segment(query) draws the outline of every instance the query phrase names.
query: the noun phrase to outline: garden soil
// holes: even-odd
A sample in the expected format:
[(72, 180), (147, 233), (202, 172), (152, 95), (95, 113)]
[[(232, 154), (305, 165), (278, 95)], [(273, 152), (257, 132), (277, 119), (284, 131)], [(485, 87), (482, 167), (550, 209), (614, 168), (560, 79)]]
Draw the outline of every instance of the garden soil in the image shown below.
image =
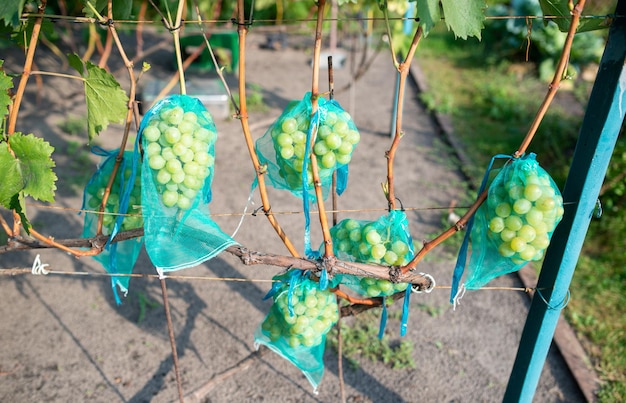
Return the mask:
[[(108, 277), (24, 274), (0, 277), (0, 402), (176, 402), (177, 388), (159, 280), (152, 278), (133, 278), (122, 305), (116, 306)], [(201, 265), (174, 274), (204, 278), (166, 280), (184, 392), (188, 401), (221, 402), (333, 402), (341, 400), (337, 354), (328, 346), (324, 355), (325, 373), (317, 395), (298, 369), (272, 352), (256, 354), (252, 335), (270, 309), (270, 302), (263, 299), (271, 285), (268, 280), (280, 270), (269, 266), (246, 266), (227, 252)], [(393, 347), (404, 341), (411, 342), (414, 368), (395, 369), (389, 364), (360, 357), (356, 366), (342, 360), (345, 391), (348, 402), (501, 402), (508, 381), (529, 306), (527, 294), (517, 291), (468, 291), (455, 311), (449, 303), (449, 289), (437, 288), (430, 294), (412, 294), (407, 336), (399, 337), (399, 302), (392, 306), (385, 336)], [(87, 157), (86, 133), (70, 135), (60, 130), (63, 123), (86, 114), (81, 82), (41, 75), (41, 87), (32, 76), (16, 129), (43, 137), (56, 147), (55, 157), (59, 179), (56, 208), (27, 207), (36, 229), (57, 239), (81, 237), (83, 216), (76, 213), (82, 203), (82, 188), (95, 168), (96, 156)], [(409, 83), (403, 110), (403, 137), (395, 161), (395, 183), (398, 200), (408, 213), (411, 234), (418, 245), (445, 229), (449, 205), (465, 206), (472, 200), (457, 158), (419, 102), (415, 84)], [(351, 161), (348, 188), (338, 200), (339, 218), (374, 219), (386, 213), (387, 204), (380, 184), (386, 180), (386, 163), (396, 74), (387, 50), (376, 56), (370, 69), (348, 90), (338, 91), (349, 83), (354, 59), (348, 55), (343, 66), (335, 70), (336, 99), (351, 113), (362, 136)], [(238, 119), (217, 120), (218, 138), (211, 210), (224, 232), (232, 233), (241, 225), (233, 238), (249, 249), (267, 253), (288, 254), (263, 213), (246, 216), (242, 223), (240, 213), (255, 211), (261, 205), (257, 189), (251, 193), (254, 172)], [(276, 50), (264, 49), (264, 35), (249, 35), (245, 70), (250, 94), (261, 95), (265, 109), (253, 108), (249, 117), (254, 138), (259, 138), (292, 99), (299, 100), (311, 88), (310, 41), (288, 37), (290, 46)], [(91, 258), (75, 258), (56, 249), (0, 253), (0, 269), (31, 268), (37, 254), (50, 271), (102, 273), (102, 267)], [(534, 396), (536, 402), (578, 402), (583, 398), (557, 349), (551, 349)], [(269, 188), (272, 209), (289, 238), (302, 251), (304, 221), (301, 202), (288, 192)], [(449, 286), (462, 232), (428, 255), (417, 269), (433, 276), (439, 286)], [(142, 58), (153, 66), (142, 78), (164, 78), (172, 73), (172, 55), (164, 49)], [(37, 69), (70, 72), (56, 56), (43, 47), (37, 53)], [(120, 142), (122, 127), (112, 124), (94, 143), (111, 148)], [(136, 264), (135, 273), (156, 273), (144, 251)], [(522, 287), (516, 275), (495, 279), (491, 286)], [(316, 214), (312, 215), (312, 238), (315, 246), (322, 241)], [(7, 59), (7, 68), (17, 72), (24, 55), (14, 54)], [(111, 68), (126, 87), (123, 65)], [(327, 71), (322, 69), (320, 88), (326, 90)], [(226, 281), (232, 278), (251, 281)]]

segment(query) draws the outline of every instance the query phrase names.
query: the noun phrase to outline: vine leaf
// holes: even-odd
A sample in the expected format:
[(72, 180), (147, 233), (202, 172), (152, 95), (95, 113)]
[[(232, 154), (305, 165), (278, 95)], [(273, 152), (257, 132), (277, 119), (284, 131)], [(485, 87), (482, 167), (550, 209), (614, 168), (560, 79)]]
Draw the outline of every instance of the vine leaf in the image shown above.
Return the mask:
[(83, 78), (85, 85), (85, 92), (87, 104), (88, 132), (90, 143), (94, 137), (107, 127), (109, 123), (123, 123), (125, 117), (127, 112), (128, 98), (125, 92), (120, 85), (110, 73), (88, 61), (86, 63), (81, 60), (79, 56), (73, 54), (68, 56), (69, 64), (79, 72)]
[(484, 11), (486, 7), (484, 0), (467, 0), (463, 1), (451, 0), (441, 0), (443, 11), (445, 18), (445, 22), (449, 30), (453, 31), (456, 37), (464, 39), (471, 36), (481, 39), (481, 31), (484, 27), (483, 22), (485, 19)]
[[(571, 12), (568, 0), (540, 0), (539, 2), (544, 16), (551, 16), (562, 17), (553, 19), (552, 21), (557, 24), (560, 31), (565, 32), (569, 31), (571, 19)], [(603, 19), (591, 18), (593, 19), (580, 19), (579, 24), (577, 28), (577, 32), (583, 32), (607, 28), (609, 27), (611, 21), (609, 18)], [(545, 24), (549, 23), (550, 21), (546, 19)]]
[(0, 21), (3, 20), (5, 21), (6, 25), (10, 25), (14, 27), (19, 25), (20, 21), (20, 17), (26, 0), (4, 0), (0, 2)]
[(439, 0), (417, 0), (417, 14), (425, 36), (428, 35), (429, 31), (433, 28), (436, 23), (440, 21), (441, 17), (441, 12), (439, 2)]
[[(130, 17), (132, 9), (132, 0), (117, 0), (112, 3), (112, 14), (114, 19), (127, 19)], [(108, 0), (98, 0), (92, 3), (97, 11), (102, 14), (106, 16), (107, 14)], [(93, 18), (97, 16), (90, 7), (85, 7), (83, 11), (87, 17)]]
[(56, 186), (57, 176), (52, 170), (55, 164), (51, 157), (54, 148), (47, 142), (30, 134), (26, 135), (16, 132), (9, 137), (7, 141), (0, 143), (0, 174), (4, 180), (0, 191), (0, 204), (6, 208), (14, 210), (21, 216), (24, 228), (27, 232), (30, 226), (25, 214), (24, 201), (25, 196), (30, 196), (38, 200), (49, 202), (54, 202), (54, 197)]
[[(3, 60), (0, 60), (0, 116), (5, 116), (8, 112), (8, 108), (12, 102), (9, 94), (9, 90), (13, 87), (13, 83), (10, 77), (8, 77), (2, 69), (2, 66), (4, 62)], [(3, 130), (0, 126), (0, 132)]]

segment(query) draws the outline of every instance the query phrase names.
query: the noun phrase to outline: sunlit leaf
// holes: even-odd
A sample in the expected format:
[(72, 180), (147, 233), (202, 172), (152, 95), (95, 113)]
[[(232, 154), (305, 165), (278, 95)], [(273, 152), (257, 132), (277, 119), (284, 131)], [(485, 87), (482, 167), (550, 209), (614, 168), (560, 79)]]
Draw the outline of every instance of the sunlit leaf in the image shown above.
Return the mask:
[(6, 25), (17, 26), (20, 22), (20, 18), (24, 6), (25, 0), (2, 0), (0, 3), (0, 21), (4, 21)]
[(13, 87), (13, 83), (10, 77), (8, 77), (2, 69), (1, 70), (4, 61), (0, 59), (0, 122), (2, 117), (4, 117), (8, 112), (8, 107), (11, 103), (11, 99), (8, 92)]
[(128, 98), (125, 92), (113, 76), (105, 70), (88, 61), (85, 64), (76, 54), (68, 56), (68, 63), (83, 76), (85, 84), (85, 92), (87, 105), (88, 133), (90, 141), (111, 123), (122, 123), (126, 115), (128, 102)]
[(465, 0), (461, 1), (455, 0), (441, 0), (443, 11), (444, 19), (447, 26), (457, 37), (464, 39), (472, 36), (481, 39), (481, 31), (484, 27), (483, 23), (485, 19), (485, 13), (486, 5), (484, 0)]
[[(557, 18), (546, 20), (546, 24), (552, 21), (558, 25), (560, 31), (565, 32), (569, 31), (571, 20), (571, 13), (568, 0), (540, 0), (539, 2), (544, 16), (553, 16)], [(579, 20), (579, 24), (577, 28), (577, 32), (583, 32), (608, 28), (612, 19), (608, 18), (583, 18)]]
[(419, 18), (419, 22), (422, 27), (425, 37), (429, 32), (441, 18), (441, 12), (439, 2), (439, 0), (417, 0), (417, 17)]

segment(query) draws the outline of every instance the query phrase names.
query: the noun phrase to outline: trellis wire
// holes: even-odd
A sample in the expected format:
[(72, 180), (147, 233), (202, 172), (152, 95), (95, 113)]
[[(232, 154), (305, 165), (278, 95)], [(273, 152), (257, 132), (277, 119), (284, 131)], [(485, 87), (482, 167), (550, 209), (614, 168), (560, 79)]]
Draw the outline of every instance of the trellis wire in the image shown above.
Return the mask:
[[(22, 19), (41, 17), (53, 20), (63, 20), (76, 23), (98, 23), (97, 19), (88, 17), (74, 17), (62, 15), (47, 14), (42, 16), (30, 13), (26, 13), (22, 15)], [(567, 16), (547, 15), (543, 16), (539, 15), (514, 15), (512, 16), (485, 16), (485, 20), (523, 19), (548, 20), (571, 19)], [(383, 22), (386, 20), (382, 17), (340, 17), (336, 18), (324, 18), (324, 22), (334, 21), (341, 22), (368, 21), (376, 21)], [(200, 23), (204, 23), (225, 24), (232, 23), (232, 19), (198, 19), (181, 21), (182, 25), (194, 25)], [(161, 20), (133, 20), (117, 19), (113, 21), (117, 24), (127, 24), (131, 25), (146, 24), (164, 25)], [(588, 15), (580, 16), (580, 20), (587, 19), (600, 19), (623, 18), (626, 16), (610, 14), (604, 15)], [(279, 25), (315, 22), (315, 18), (304, 18), (302, 19), (283, 19)], [(402, 17), (389, 17), (389, 21), (414, 21), (416, 18)], [(276, 19), (253, 19), (252, 23), (276, 23)]]
[[(13, 276), (26, 274), (41, 275), (55, 275), (83, 277), (125, 277), (155, 279), (160, 279), (159, 274), (137, 273), (130, 273), (126, 274), (120, 273), (112, 273), (94, 272), (47, 270), (32, 268), (17, 268), (0, 269), (0, 276)], [(231, 277), (195, 276), (173, 275), (165, 275), (164, 278), (186, 281), (203, 281), (259, 283), (270, 283), (279, 282), (282, 280), (266, 279), (255, 279)], [(539, 290), (537, 288), (521, 287), (487, 286), (479, 290), (494, 291), (513, 291), (529, 293)], [(450, 289), (452, 286), (444, 285), (436, 285), (432, 288), (439, 289)], [(48, 264), (44, 264), (40, 266), (48, 266)]]

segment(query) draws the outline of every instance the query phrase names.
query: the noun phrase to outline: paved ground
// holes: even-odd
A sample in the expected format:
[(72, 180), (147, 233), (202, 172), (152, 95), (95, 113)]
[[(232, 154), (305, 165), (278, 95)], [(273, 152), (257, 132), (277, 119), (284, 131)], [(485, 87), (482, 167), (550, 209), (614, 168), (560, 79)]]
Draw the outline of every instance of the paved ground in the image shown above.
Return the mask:
[[(99, 401), (161, 402), (175, 400), (177, 395), (163, 308), (148, 308), (140, 324), (139, 297), (161, 301), (159, 281), (143, 279), (131, 279), (131, 291), (121, 307), (115, 306), (108, 279), (96, 277), (26, 276), (0, 277), (2, 327), (0, 331), (0, 401)], [(438, 289), (430, 294), (413, 296), (406, 340), (414, 342), (415, 369), (393, 370), (383, 364), (362, 360), (358, 369), (344, 365), (347, 397), (350, 402), (459, 402), (500, 401), (505, 390), (528, 309), (527, 296), (513, 291), (469, 291), (454, 312), (448, 302), (448, 290)], [(204, 402), (260, 401), (327, 402), (339, 400), (337, 356), (328, 349), (325, 356), (326, 372), (317, 396), (297, 369), (271, 352), (256, 360), (247, 360), (254, 350), (252, 334), (270, 307), (262, 298), (270, 287), (267, 282), (167, 281), (185, 393), (190, 393), (214, 379)], [(468, 197), (456, 158), (437, 133), (429, 116), (416, 101), (416, 90), (412, 85), (407, 91), (404, 119), (405, 134), (396, 162), (398, 196), (409, 210), (411, 234), (415, 240), (427, 239), (441, 229), (443, 210), (434, 209)], [(387, 205), (379, 184), (385, 180), (385, 151), (389, 146), (390, 117), (395, 76), (390, 58), (383, 52), (353, 90), (336, 95), (338, 100), (352, 115), (363, 136), (351, 162), (349, 187), (339, 201), (340, 209), (376, 209), (380, 211), (342, 213), (340, 218), (375, 219)], [(309, 54), (292, 48), (275, 51), (258, 49), (264, 38), (252, 36), (247, 57), (247, 80), (259, 86), (269, 110), (250, 114), (256, 138), (292, 99), (300, 99), (310, 87)], [(216, 171), (211, 208), (213, 213), (238, 213), (244, 211), (254, 173), (245, 146), (238, 121), (219, 121)], [(63, 154), (68, 136), (62, 134), (57, 125), (70, 114), (84, 113), (80, 88), (65, 79), (45, 78), (39, 104), (35, 104), (35, 85), (30, 87), (18, 129), (47, 137)], [(575, 402), (583, 399), (558, 352), (551, 351), (534, 398), (538, 402)], [(224, 254), (196, 268), (183, 271), (183, 275), (269, 279), (277, 271), (269, 267), (246, 267), (231, 255)], [(286, 252), (263, 215), (245, 219), (235, 239), (251, 249), (282, 254)], [(55, 237), (75, 237), (81, 234), (82, 218), (71, 211), (31, 209), (34, 223)], [(73, 192), (70, 178), (76, 176), (75, 154), (58, 157), (60, 181), (58, 207), (80, 208), (80, 194)], [(434, 276), (438, 285), (449, 285), (456, 252), (454, 247), (437, 249), (418, 268)], [(55, 270), (78, 271), (102, 271), (90, 258), (77, 260), (57, 251), (40, 251), (42, 260)], [(289, 236), (302, 250), (303, 217), (297, 213), (277, 216)], [(288, 193), (270, 189), (273, 212), (288, 212), (301, 210), (300, 202)], [(36, 253), (0, 254), (0, 268), (30, 267)], [(160, 52), (147, 59), (156, 67), (150, 74), (163, 76), (168, 72), (157, 67), (170, 57)], [(112, 146), (119, 140), (120, 128), (112, 128), (101, 135), (101, 144)], [(219, 217), (217, 222), (230, 234), (237, 226), (239, 217)], [(521, 286), (515, 275), (494, 280), (493, 285)], [(349, 81), (347, 68), (335, 71), (337, 89)], [(136, 266), (137, 272), (154, 273), (144, 253)], [(391, 320), (386, 331), (395, 343), (399, 340), (397, 322)], [(50, 55), (39, 62), (53, 69), (61, 68)], [(315, 224), (312, 238), (316, 244), (322, 239)], [(92, 171), (93, 166), (82, 166), (78, 170)], [(252, 209), (259, 205), (256, 193)]]

